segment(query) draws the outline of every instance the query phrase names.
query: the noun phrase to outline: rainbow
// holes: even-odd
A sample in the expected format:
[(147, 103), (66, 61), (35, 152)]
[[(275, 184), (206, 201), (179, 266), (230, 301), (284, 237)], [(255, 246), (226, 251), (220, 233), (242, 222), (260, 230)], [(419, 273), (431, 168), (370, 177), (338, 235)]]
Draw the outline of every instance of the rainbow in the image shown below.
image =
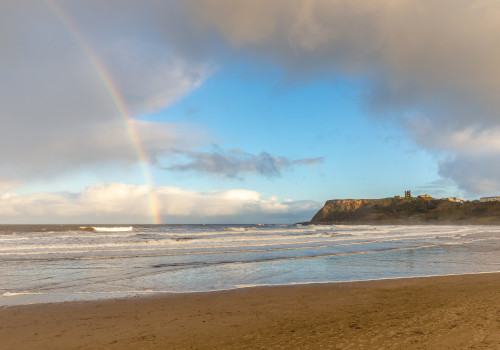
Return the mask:
[(133, 120), (121, 95), (107, 70), (100, 60), (96, 52), (92, 49), (66, 12), (59, 6), (55, 0), (46, 0), (46, 3), (60, 21), (68, 30), (75, 41), (81, 48), (97, 76), (102, 83), (124, 123), (129, 137), (133, 145), (142, 169), (147, 189), (152, 221), (153, 224), (161, 224), (161, 219), (159, 203), (158, 199), (154, 191), (154, 184), (151, 172), (148, 163), (148, 158), (143, 148), (136, 130), (134, 129)]

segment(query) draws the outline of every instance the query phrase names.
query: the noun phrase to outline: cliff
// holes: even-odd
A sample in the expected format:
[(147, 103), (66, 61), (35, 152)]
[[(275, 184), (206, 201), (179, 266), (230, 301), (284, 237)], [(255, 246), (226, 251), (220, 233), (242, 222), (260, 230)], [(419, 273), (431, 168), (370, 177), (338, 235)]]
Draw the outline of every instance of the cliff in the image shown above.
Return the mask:
[(316, 214), (309, 223), (314, 224), (440, 224), (500, 224), (500, 201), (488, 202), (467, 201), (462, 203), (447, 200), (416, 198), (395, 198), (371, 199), (347, 199), (329, 200)]

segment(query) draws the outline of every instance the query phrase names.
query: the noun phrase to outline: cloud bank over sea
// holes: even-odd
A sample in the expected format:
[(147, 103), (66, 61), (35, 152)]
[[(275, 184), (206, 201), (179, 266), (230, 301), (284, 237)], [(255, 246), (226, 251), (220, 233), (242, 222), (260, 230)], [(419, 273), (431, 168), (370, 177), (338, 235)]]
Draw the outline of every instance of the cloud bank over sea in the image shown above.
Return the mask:
[[(151, 193), (145, 185), (136, 186), (122, 183), (97, 183), (91, 185), (81, 193), (36, 193), (28, 195), (6, 194), (0, 195), (0, 219), (5, 223), (17, 222), (19, 218), (28, 217), (39, 223), (51, 223), (55, 222), (74, 223), (78, 218), (87, 217), (92, 219), (80, 219), (79, 223), (147, 223), (152, 214), (150, 210)], [(286, 223), (298, 218), (306, 221), (316, 212), (321, 203), (310, 201), (295, 201), (288, 199), (281, 201), (272, 197), (265, 199), (259, 192), (241, 189), (201, 193), (173, 187), (157, 187), (153, 193), (162, 217), (162, 222), (173, 223), (229, 223)]]

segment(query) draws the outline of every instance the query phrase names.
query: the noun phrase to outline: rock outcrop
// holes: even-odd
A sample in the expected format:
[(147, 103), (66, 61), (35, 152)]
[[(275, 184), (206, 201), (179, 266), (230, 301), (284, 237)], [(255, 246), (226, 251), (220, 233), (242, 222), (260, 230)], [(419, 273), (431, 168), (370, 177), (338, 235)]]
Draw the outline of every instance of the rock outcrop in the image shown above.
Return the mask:
[(422, 198), (407, 198), (393, 197), (395, 198), (371, 199), (347, 199), (329, 200), (325, 204), (310, 221), (311, 224), (372, 224), (376, 223), (395, 224), (421, 224), (425, 223), (434, 224), (438, 223), (447, 224), (500, 224), (500, 201), (490, 202), (467, 201), (461, 203), (444, 199)]

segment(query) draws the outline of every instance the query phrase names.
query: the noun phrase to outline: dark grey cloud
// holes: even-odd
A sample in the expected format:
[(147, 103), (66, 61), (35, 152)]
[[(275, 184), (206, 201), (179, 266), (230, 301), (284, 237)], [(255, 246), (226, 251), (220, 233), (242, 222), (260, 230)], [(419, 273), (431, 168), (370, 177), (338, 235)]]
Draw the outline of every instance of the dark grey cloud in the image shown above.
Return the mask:
[[(147, 11), (138, 11), (141, 7), (138, 2), (124, 2), (123, 7), (95, 1), (6, 1), (0, 2), (0, 156), (0, 184), (12, 184), (106, 164), (132, 164), (137, 162), (136, 146), (129, 136), (129, 126), (135, 129), (143, 147), (150, 157), (168, 154), (173, 146), (189, 149), (199, 146), (200, 127), (192, 126), (188, 132), (184, 126), (167, 123), (151, 123), (137, 120), (125, 124), (123, 112), (116, 107), (124, 107), (134, 117), (163, 108), (198, 87), (213, 69), (203, 62), (189, 62), (173, 53), (163, 40), (144, 37), (153, 29), (148, 23)], [(118, 101), (112, 90), (117, 91), (123, 101)]]
[[(360, 101), (370, 115), (390, 118), (401, 125), (422, 146), (445, 160), (439, 163), (440, 173), (471, 194), (500, 188), (500, 182), (492, 181), (489, 186), (475, 185), (493, 178), (500, 178), (500, 171), (489, 164), (491, 149), (482, 139), (474, 139), (475, 145), (486, 146), (472, 156), (460, 146), (449, 147), (447, 134), (459, 134), (472, 129), (479, 134), (499, 126), (500, 120), (500, 71), (497, 66), (500, 59), (500, 45), (496, 33), (500, 32), (500, 2), (493, 0), (441, 0), (437, 1), (393, 0), (370, 1), (360, 0), (276, 0), (271, 2), (263, 0), (194, 0), (186, 2), (192, 21), (238, 53), (252, 56), (281, 68), (289, 79), (296, 82), (321, 77), (349, 79), (360, 88)], [(425, 131), (418, 125), (431, 125)]]
[(292, 160), (282, 156), (274, 156), (264, 151), (257, 155), (250, 154), (239, 149), (232, 149), (225, 151), (216, 146), (214, 152), (196, 152), (184, 153), (183, 156), (189, 161), (181, 163), (175, 163), (165, 166), (165, 169), (175, 171), (194, 171), (230, 177), (238, 177), (244, 174), (256, 174), (268, 177), (276, 177), (281, 175), (282, 171), (290, 169), (297, 165), (309, 165), (323, 162), (323, 157), (315, 158), (308, 158)]
[[(412, 0), (370, 2), (359, 0), (334, 0), (330, 1), (314, 0), (236, 1), (224, 0), (188, 0), (190, 13), (199, 26), (216, 34), (235, 49), (275, 63), (286, 70), (287, 74), (297, 77), (335, 76), (352, 77), (366, 84), (366, 98), (373, 108), (385, 109), (417, 107), (438, 108), (444, 100), (456, 102), (450, 108), (458, 102), (477, 108), (481, 105), (483, 114), (496, 111), (499, 104), (492, 89), (500, 89), (500, 74), (496, 68), (500, 54), (495, 34), (500, 27), (498, 20), (500, 6), (496, 1), (441, 0), (430, 3)], [(462, 103), (458, 96), (468, 99)]]

